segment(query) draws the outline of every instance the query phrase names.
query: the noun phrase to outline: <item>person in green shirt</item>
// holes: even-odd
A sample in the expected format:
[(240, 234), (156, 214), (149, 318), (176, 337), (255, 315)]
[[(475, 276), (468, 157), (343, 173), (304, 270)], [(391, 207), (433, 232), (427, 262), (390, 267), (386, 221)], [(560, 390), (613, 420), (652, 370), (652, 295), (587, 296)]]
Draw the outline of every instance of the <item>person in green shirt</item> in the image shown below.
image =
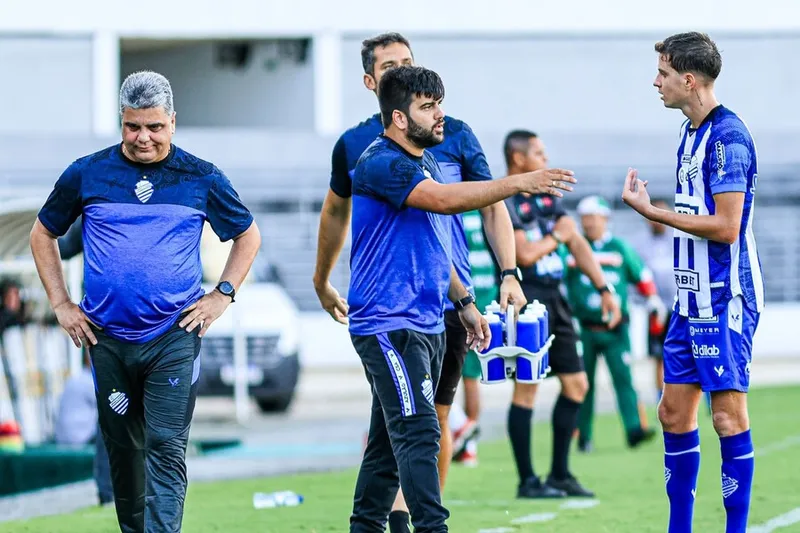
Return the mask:
[(594, 415), (594, 384), (598, 357), (603, 356), (612, 378), (619, 410), (630, 448), (635, 447), (655, 437), (655, 429), (644, 428), (640, 417), (637, 394), (632, 381), (629, 328), (628, 287), (632, 284), (647, 300), (648, 310), (665, 315), (664, 304), (658, 296), (651, 274), (639, 256), (627, 242), (611, 234), (608, 228), (608, 221), (611, 211), (607, 202), (599, 196), (588, 196), (580, 202), (577, 210), (586, 239), (590, 244), (608, 283), (614, 287), (622, 313), (622, 320), (614, 329), (609, 330), (603, 320), (599, 295), (587, 277), (575, 267), (575, 260), (566, 252), (561, 252), (567, 267), (565, 282), (571, 307), (580, 327), (584, 361), (589, 383), (589, 390), (579, 413), (578, 427), (579, 431), (578, 446), (580, 451), (589, 452), (592, 447), (592, 426)]
[[(472, 211), (462, 214), (462, 218), (469, 252), (469, 259), (476, 305), (481, 312), (493, 301), (497, 301), (499, 296), (498, 273), (485, 238), (482, 221), (479, 211)], [(477, 426), (480, 409), (480, 399), (479, 380), (481, 376), (481, 366), (477, 354), (471, 350), (466, 357), (462, 372), (466, 420), (457, 427), (453, 426), (454, 460), (463, 464), (473, 466), (477, 464)]]

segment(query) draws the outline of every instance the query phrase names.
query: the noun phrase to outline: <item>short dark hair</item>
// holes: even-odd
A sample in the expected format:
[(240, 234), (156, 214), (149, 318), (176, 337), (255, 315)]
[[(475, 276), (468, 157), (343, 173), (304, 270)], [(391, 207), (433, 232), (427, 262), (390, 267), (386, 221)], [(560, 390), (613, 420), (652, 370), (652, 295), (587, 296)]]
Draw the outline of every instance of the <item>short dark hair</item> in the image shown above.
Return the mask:
[(700, 73), (713, 81), (719, 76), (722, 66), (722, 60), (721, 55), (715, 43), (707, 34), (698, 32), (688, 32), (672, 35), (663, 41), (656, 43), (654, 47), (656, 52), (663, 55), (673, 68), (680, 73)]
[(519, 130), (513, 130), (506, 135), (503, 149), (507, 168), (511, 163), (513, 154), (518, 152), (527, 151), (530, 140), (538, 137), (537, 134), (529, 130), (517, 129)]
[(399, 43), (404, 45), (411, 50), (410, 42), (400, 33), (392, 32), (381, 34), (363, 41), (361, 51), (362, 64), (365, 74), (374, 75), (375, 59), (375, 49), (382, 48), (392, 44)]
[(381, 79), (378, 90), (378, 97), (383, 127), (388, 127), (392, 122), (392, 115), (394, 110), (398, 110), (408, 115), (413, 96), (431, 98), (438, 100), (444, 99), (445, 92), (444, 85), (439, 75), (435, 72), (420, 66), (401, 66), (391, 69), (385, 73)]

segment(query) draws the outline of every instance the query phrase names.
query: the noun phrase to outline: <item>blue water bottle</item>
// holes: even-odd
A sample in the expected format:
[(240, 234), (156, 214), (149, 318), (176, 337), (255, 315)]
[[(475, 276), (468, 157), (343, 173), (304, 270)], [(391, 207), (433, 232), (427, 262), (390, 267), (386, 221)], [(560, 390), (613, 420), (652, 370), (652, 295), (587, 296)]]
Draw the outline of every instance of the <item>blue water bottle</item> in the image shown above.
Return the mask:
[(539, 349), (541, 345), (539, 319), (536, 312), (532, 309), (529, 309), (519, 316), (517, 323), (517, 346), (523, 348), (529, 352), (536, 353)]
[[(536, 331), (536, 342), (534, 346), (535, 349), (530, 351), (537, 353), (540, 351), (546, 340), (544, 337), (544, 310), (542, 305), (536, 300), (534, 304), (529, 306), (525, 314), (530, 313), (535, 319), (536, 323), (535, 327)], [(538, 367), (538, 374), (541, 378), (546, 372), (547, 365), (546, 367), (544, 355), (539, 358)]]
[(499, 316), (502, 315), (501, 311), (502, 311), (501, 307), (498, 302), (493, 300), (490, 304), (485, 307), (485, 315), (487, 315), (491, 313), (495, 314)]
[[(532, 354), (537, 351), (539, 332), (538, 320), (535, 313), (531, 311), (527, 311), (517, 318), (517, 338), (516, 345), (521, 348)], [(531, 356), (525, 355), (518, 355), (516, 358), (516, 380), (520, 382), (536, 382), (540, 372), (538, 364), (534, 369), (534, 360)]]
[(492, 354), (487, 353), (496, 348), (503, 346), (503, 326), (500, 316), (494, 313), (487, 313), (485, 317), (489, 325), (492, 336), (488, 349), (478, 357), (481, 363), (482, 383), (494, 384), (504, 382), (507, 378), (506, 374), (505, 361), (502, 355)]
[[(544, 304), (538, 303), (541, 310), (541, 341), (542, 345), (545, 344), (550, 335), (549, 328), (549, 312)], [(543, 368), (546, 372), (546, 370), (549, 366), (549, 348), (545, 353), (543, 358), (544, 364)]]
[(485, 316), (491, 332), (491, 339), (488, 348), (482, 353), (486, 353), (496, 348), (503, 346), (503, 325), (500, 316), (492, 312), (488, 312)]

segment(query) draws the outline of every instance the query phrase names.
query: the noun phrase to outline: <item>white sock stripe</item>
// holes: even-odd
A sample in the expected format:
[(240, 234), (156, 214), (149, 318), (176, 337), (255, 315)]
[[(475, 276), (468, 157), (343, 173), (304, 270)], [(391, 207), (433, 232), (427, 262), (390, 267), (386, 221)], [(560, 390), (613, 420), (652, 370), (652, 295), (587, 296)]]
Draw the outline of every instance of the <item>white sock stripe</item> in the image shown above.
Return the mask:
[(740, 456), (734, 458), (734, 460), (738, 460), (749, 459), (754, 458), (754, 452), (750, 452), (750, 453)]
[(700, 445), (697, 445), (697, 446), (688, 450), (686, 450), (678, 452), (665, 452), (665, 455), (670, 456), (676, 456), (685, 454), (690, 453), (700, 453)]

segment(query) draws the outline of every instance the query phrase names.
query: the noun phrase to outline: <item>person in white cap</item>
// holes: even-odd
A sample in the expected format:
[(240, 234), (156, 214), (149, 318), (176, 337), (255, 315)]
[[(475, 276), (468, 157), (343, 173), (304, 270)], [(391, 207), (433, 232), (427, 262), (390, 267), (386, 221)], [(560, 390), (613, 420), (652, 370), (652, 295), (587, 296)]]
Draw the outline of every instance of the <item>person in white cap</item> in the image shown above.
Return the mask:
[(655, 430), (645, 427), (639, 413), (637, 393), (632, 383), (628, 307), (628, 286), (633, 285), (647, 299), (648, 309), (657, 312), (662, 318), (665, 313), (664, 306), (658, 295), (651, 273), (631, 245), (610, 233), (608, 224), (611, 211), (609, 204), (600, 196), (588, 196), (579, 202), (577, 212), (580, 217), (584, 236), (589, 243), (608, 283), (613, 286), (615, 297), (619, 299), (623, 319), (611, 330), (603, 319), (600, 298), (587, 277), (577, 267), (572, 255), (566, 255), (567, 270), (565, 278), (569, 301), (575, 317), (580, 325), (583, 357), (589, 384), (588, 392), (579, 412), (578, 423), (579, 432), (578, 449), (587, 453), (592, 449), (592, 426), (594, 415), (594, 381), (598, 357), (604, 357), (612, 379), (628, 445), (633, 448), (655, 437)]

